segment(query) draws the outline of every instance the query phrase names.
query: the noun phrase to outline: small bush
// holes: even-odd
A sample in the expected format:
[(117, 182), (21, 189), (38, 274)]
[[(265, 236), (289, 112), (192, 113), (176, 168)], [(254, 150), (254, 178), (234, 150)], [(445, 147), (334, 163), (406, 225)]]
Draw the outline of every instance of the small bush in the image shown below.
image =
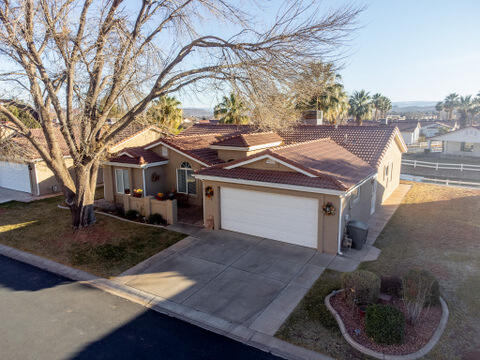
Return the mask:
[(127, 249), (125, 245), (121, 244), (116, 245), (114, 244), (103, 244), (95, 247), (93, 251), (98, 258), (105, 261), (119, 261), (123, 259), (126, 255)]
[(135, 220), (141, 217), (138, 211), (131, 209), (132, 210), (128, 210), (125, 214), (125, 218), (129, 220)]
[(403, 279), (403, 296), (406, 301), (417, 301), (420, 297), (424, 297), (423, 306), (435, 306), (439, 304), (440, 291), (438, 282), (434, 275), (428, 271), (423, 269), (410, 269)]
[(161, 214), (155, 213), (149, 216), (147, 221), (148, 221), (149, 224), (162, 225), (166, 225), (167, 223), (165, 219), (163, 218)]
[(399, 310), (391, 306), (375, 304), (377, 305), (372, 305), (367, 308), (365, 319), (365, 328), (366, 334), (376, 342), (383, 344), (401, 344), (404, 338), (405, 324), (405, 319), (403, 313)]
[(382, 277), (381, 280), (381, 292), (389, 295), (397, 297), (401, 297), (402, 295), (402, 291), (403, 287), (402, 283), (402, 279), (396, 276), (391, 276), (389, 277)]
[(345, 301), (352, 306), (356, 304), (365, 304), (374, 303), (378, 298), (381, 283), (379, 277), (375, 274), (371, 272), (363, 270), (356, 270), (356, 271), (342, 274), (342, 287), (345, 289), (344, 294)]

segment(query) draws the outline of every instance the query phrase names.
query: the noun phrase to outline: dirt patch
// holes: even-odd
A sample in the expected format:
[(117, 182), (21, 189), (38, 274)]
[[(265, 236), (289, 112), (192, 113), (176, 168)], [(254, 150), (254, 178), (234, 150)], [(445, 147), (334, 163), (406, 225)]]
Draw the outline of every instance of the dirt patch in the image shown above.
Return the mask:
[[(334, 309), (338, 312), (344, 323), (348, 333), (355, 341), (372, 350), (386, 354), (393, 355), (404, 355), (413, 353), (421, 349), (430, 339), (437, 328), (442, 316), (442, 311), (441, 306), (426, 308), (422, 311), (421, 319), (418, 324), (414, 326), (407, 322), (405, 328), (405, 336), (403, 344), (393, 345), (386, 345), (378, 344), (373, 341), (366, 335), (365, 328), (365, 318), (357, 311), (346, 304), (341, 293), (330, 297), (330, 303)], [(400, 299), (396, 299), (388, 304), (393, 306), (406, 314), (405, 308), (403, 303)]]

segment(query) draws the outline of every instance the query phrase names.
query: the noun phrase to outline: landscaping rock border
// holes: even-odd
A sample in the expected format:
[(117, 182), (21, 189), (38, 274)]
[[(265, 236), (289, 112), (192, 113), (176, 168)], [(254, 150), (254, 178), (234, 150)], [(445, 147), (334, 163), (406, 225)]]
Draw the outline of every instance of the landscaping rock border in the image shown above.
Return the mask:
[(385, 360), (414, 360), (422, 357), (432, 350), (439, 340), (447, 324), (449, 313), (448, 306), (441, 296), (439, 299), (442, 309), (442, 316), (438, 326), (431, 338), (424, 347), (414, 353), (403, 355), (391, 355), (378, 352), (370, 349), (356, 342), (347, 331), (342, 319), (336, 310), (332, 306), (330, 303), (330, 297), (344, 290), (337, 290), (339, 291), (334, 291), (325, 298), (325, 304), (329, 311), (331, 312), (339, 326), (342, 335), (351, 346), (360, 352), (373, 358)]

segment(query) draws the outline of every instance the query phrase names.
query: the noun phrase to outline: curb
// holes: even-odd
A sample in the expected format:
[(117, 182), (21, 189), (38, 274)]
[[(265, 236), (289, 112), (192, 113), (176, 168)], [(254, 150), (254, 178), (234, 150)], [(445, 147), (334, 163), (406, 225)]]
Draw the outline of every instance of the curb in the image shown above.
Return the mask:
[(289, 343), (274, 337), (202, 312), (137, 289), (128, 286), (118, 281), (106, 279), (56, 262), (42, 257), (0, 244), (0, 255), (5, 256), (50, 272), (109, 293), (141, 305), (147, 308), (171, 317), (177, 318), (207, 330), (240, 342), (247, 345), (286, 359), (299, 360), (334, 360), (327, 356)]
[(448, 306), (442, 297), (439, 297), (442, 309), (442, 316), (437, 328), (427, 344), (416, 352), (404, 355), (390, 355), (374, 351), (356, 342), (347, 331), (343, 322), (343, 321), (338, 313), (330, 304), (330, 298), (334, 295), (344, 290), (337, 291), (334, 291), (325, 298), (325, 305), (332, 314), (337, 322), (343, 337), (355, 349), (364, 354), (377, 359), (388, 360), (414, 360), (422, 357), (432, 350), (439, 340), (445, 328), (448, 321), (449, 313)]

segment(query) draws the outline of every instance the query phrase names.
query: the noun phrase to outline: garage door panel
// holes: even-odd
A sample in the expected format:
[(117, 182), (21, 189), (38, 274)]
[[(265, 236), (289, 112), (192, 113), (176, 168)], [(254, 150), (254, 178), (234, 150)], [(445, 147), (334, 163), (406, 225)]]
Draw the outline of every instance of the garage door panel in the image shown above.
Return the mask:
[(247, 190), (221, 187), (221, 223), (223, 229), (235, 231), (315, 248), (317, 247), (318, 222), (318, 200), (309, 198)]
[(27, 192), (31, 192), (30, 181), (30, 173), (28, 169), (28, 165), (8, 162), (4, 162), (0, 161), (0, 187), (21, 191)]

